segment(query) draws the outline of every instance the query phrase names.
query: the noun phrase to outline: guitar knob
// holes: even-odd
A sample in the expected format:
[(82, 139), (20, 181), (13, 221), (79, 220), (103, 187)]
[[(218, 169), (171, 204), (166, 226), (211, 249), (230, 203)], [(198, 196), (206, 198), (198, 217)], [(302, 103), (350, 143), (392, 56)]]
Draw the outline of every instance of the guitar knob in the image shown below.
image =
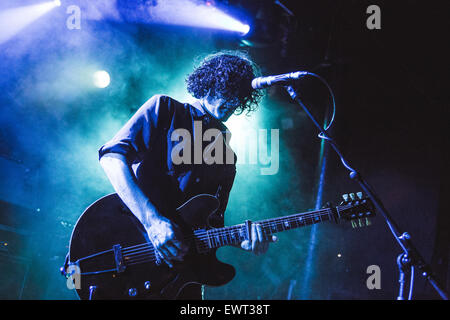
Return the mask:
[(347, 202), (349, 198), (349, 195), (347, 194), (343, 194), (342, 197), (345, 202)]
[(135, 288), (130, 288), (128, 291), (128, 295), (131, 297), (135, 297), (137, 294), (137, 289)]
[(151, 286), (151, 285), (150, 281), (145, 281), (144, 284), (144, 286), (146, 290), (150, 290)]
[(359, 199), (362, 199), (363, 197), (363, 193), (361, 192), (357, 192), (356, 194)]
[(351, 200), (355, 200), (356, 198), (355, 194), (354, 193), (350, 193), (349, 195), (351, 199)]

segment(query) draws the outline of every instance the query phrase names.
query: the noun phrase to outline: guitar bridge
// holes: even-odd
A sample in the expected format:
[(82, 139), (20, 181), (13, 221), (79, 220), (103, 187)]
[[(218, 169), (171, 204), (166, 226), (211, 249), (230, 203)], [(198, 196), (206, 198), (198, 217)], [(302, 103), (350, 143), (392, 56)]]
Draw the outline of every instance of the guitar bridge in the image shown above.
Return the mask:
[(117, 273), (124, 272), (126, 267), (123, 260), (122, 252), (120, 244), (115, 244), (117, 245), (113, 245), (114, 259)]

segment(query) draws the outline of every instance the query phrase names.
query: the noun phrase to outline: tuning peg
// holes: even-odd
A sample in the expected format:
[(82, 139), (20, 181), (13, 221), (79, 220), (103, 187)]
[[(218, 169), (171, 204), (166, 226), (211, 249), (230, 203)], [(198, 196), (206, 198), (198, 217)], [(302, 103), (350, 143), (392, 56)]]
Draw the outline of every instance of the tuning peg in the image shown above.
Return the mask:
[(361, 192), (357, 192), (356, 194), (359, 199), (362, 199), (363, 197), (363, 193)]
[(352, 228), (356, 228), (357, 226), (357, 225), (356, 221), (352, 220), (351, 222)]
[(342, 197), (345, 203), (346, 202), (347, 202), (349, 198), (349, 195), (347, 194), (343, 194)]
[(366, 222), (366, 226), (370, 226), (372, 224), (370, 219), (367, 217), (365, 218)]
[(350, 193), (349, 195), (352, 201), (353, 199), (353, 201), (356, 200), (356, 197), (354, 193)]

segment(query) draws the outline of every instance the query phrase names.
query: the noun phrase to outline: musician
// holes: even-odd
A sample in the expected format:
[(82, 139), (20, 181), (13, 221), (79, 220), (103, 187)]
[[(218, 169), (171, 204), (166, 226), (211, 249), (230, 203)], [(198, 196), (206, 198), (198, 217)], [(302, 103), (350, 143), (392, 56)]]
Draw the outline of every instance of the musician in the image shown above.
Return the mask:
[[(216, 195), (220, 201), (220, 207), (208, 222), (213, 226), (220, 227), (224, 225), (224, 214), (236, 172), (236, 158), (228, 143), (229, 131), (223, 123), (234, 113), (238, 114), (255, 110), (260, 100), (261, 93), (252, 89), (251, 81), (255, 76), (257, 68), (245, 53), (233, 52), (216, 53), (205, 58), (202, 62), (186, 79), (188, 92), (197, 100), (191, 104), (179, 102), (172, 98), (164, 95), (155, 95), (146, 102), (139, 109), (111, 140), (102, 146), (99, 151), (100, 163), (118, 195), (144, 226), (152, 243), (170, 268), (174, 261), (182, 261), (187, 249), (178, 225), (172, 219), (175, 209), (190, 198), (198, 194), (209, 194)], [(174, 164), (174, 155), (180, 155), (176, 145), (181, 142), (173, 139), (177, 129), (181, 129), (195, 139), (201, 137), (209, 129), (218, 129), (222, 134), (213, 139), (223, 139), (223, 156), (232, 154), (231, 161), (217, 161), (213, 163), (206, 163), (205, 159), (195, 159), (194, 140), (182, 152), (182, 156), (191, 155), (190, 161)], [(259, 255), (267, 251), (269, 242), (276, 239), (264, 240), (260, 226), (251, 224), (251, 241), (241, 242), (241, 248)], [(188, 285), (179, 298), (202, 299), (202, 294), (199, 285)], [(211, 142), (202, 139), (202, 149), (206, 148)]]

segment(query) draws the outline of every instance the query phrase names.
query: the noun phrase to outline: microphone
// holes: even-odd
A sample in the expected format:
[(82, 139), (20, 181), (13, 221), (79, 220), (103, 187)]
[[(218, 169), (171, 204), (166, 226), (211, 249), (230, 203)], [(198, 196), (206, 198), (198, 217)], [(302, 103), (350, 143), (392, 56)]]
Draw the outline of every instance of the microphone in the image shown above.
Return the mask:
[(253, 79), (251, 84), (253, 89), (262, 89), (270, 86), (274, 84), (286, 84), (294, 80), (296, 80), (309, 74), (308, 72), (304, 71), (296, 71), (298, 72), (294, 72), (278, 75), (269, 76), (263, 77), (258, 77), (254, 79)]

